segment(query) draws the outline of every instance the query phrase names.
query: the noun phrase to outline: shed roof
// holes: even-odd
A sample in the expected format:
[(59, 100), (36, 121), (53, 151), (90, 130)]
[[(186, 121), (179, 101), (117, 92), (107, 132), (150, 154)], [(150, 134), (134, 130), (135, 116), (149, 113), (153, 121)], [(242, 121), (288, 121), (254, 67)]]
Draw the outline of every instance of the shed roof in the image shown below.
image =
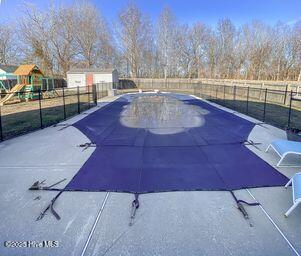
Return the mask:
[(14, 73), (16, 75), (28, 75), (34, 70), (38, 71), (39, 73), (43, 75), (39, 68), (34, 64), (23, 64), (25, 65), (20, 65)]
[(19, 66), (9, 65), (0, 65), (0, 69), (6, 72), (7, 73), (11, 73), (15, 72), (15, 71), (18, 67)]
[(96, 68), (74, 68), (70, 69), (67, 73), (67, 74), (82, 73), (92, 73), (105, 74), (109, 74), (113, 73), (113, 71), (117, 70), (114, 68), (102, 69)]

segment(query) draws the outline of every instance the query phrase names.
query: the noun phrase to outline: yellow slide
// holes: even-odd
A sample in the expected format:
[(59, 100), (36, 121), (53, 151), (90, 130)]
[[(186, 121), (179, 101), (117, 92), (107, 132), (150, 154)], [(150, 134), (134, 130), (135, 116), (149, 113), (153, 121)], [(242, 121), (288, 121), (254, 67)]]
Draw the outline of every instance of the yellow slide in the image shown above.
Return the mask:
[(26, 84), (18, 84), (14, 86), (8, 93), (4, 98), (0, 99), (0, 106), (3, 106), (5, 102), (12, 98), (13, 97), (15, 93), (19, 92)]

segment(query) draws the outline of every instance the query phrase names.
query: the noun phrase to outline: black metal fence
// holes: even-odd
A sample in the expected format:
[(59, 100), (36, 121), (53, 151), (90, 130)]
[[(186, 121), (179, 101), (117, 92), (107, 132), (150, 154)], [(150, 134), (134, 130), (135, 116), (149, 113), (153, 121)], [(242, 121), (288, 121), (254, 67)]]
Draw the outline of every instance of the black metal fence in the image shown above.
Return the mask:
[[(262, 121), (283, 129), (291, 129), (297, 131), (301, 131), (301, 98), (297, 95), (296, 91), (280, 90), (275, 90), (264, 88), (254, 88), (251, 86), (235, 86), (198, 83), (196, 82), (191, 83), (169, 82), (163, 83), (153, 81), (146, 83), (140, 82), (138, 87), (133, 81), (127, 81), (127, 86), (123, 83), (118, 84), (106, 83), (97, 84), (92, 87), (88, 87), (62, 88), (50, 91), (43, 90), (31, 91), (22, 91), (14, 92), (9, 104), (0, 105), (0, 140), (4, 140), (12, 137), (55, 124), (70, 117), (80, 113), (96, 105), (97, 100), (108, 95), (108, 90), (117, 89), (118, 93), (135, 92), (141, 89), (144, 91), (160, 90), (195, 95), (218, 104), (250, 116)], [(0, 103), (10, 94), (0, 94), (1, 98)], [(15, 104), (11, 100), (15, 98)]]
[[(94, 85), (91, 87), (86, 87), (64, 88), (48, 91), (44, 90), (26, 91), (22, 91), (0, 94), (1, 97), (0, 102), (2, 106), (0, 106), (0, 140), (2, 141), (22, 134), (49, 126), (54, 125), (63, 120), (65, 120), (90, 108), (97, 104), (97, 100), (107, 95), (107, 89), (105, 85)], [(2, 102), (8, 98), (7, 102)]]
[(12, 88), (17, 84), (17, 79), (8, 79), (4, 80), (1, 80), (0, 83), (0, 91), (10, 90)]
[(194, 94), (208, 100), (255, 118), (264, 122), (283, 129), (290, 129), (301, 130), (301, 98), (298, 97), (294, 91), (287, 91), (255, 88), (239, 86), (231, 86), (207, 85), (203, 84), (200, 86), (195, 87)]

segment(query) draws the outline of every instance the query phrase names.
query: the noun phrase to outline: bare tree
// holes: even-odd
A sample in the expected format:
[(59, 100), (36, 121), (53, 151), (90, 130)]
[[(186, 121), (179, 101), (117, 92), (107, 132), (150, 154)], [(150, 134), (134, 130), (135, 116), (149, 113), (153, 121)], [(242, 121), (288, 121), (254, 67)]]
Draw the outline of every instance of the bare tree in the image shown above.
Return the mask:
[(75, 17), (74, 19), (76, 32), (74, 33), (76, 42), (78, 46), (79, 55), (81, 55), (83, 59), (85, 67), (89, 68), (93, 66), (101, 66), (106, 67), (112, 65), (111, 57), (113, 53), (112, 40), (110, 36), (108, 27), (106, 22), (97, 9), (93, 5), (88, 2), (84, 2), (75, 6)]
[(119, 17), (119, 23), (118, 36), (120, 43), (121, 52), (130, 68), (131, 77), (138, 77), (140, 68), (144, 60), (144, 53), (148, 52), (148, 45), (151, 41), (152, 31), (151, 24), (148, 18), (144, 15), (141, 12), (135, 4), (132, 2), (127, 5), (125, 9), (120, 12)]
[(293, 79), (295, 79), (299, 81), (301, 81), (301, 19), (300, 21), (296, 23), (292, 31), (292, 46), (293, 58), (294, 60), (292, 65), (291, 65), (294, 71), (294, 74)]
[(236, 35), (236, 31), (235, 27), (229, 19), (223, 19), (218, 22), (217, 31), (217, 35), (218, 51), (219, 59), (218, 64), (219, 74), (221, 78), (228, 78), (233, 77), (234, 71), (234, 69), (233, 71), (235, 55), (234, 57), (234, 43)]
[(25, 5), (24, 8), (24, 14), (23, 18), (19, 21), (19, 36), (21, 43), (22, 41), (23, 57), (24, 61), (29, 62), (33, 62), (39, 64), (43, 70), (47, 73), (53, 74), (54, 62), (54, 57), (49, 38), (49, 27), (47, 17), (39, 12), (33, 5)]
[(176, 52), (175, 45), (175, 39), (176, 35), (175, 31), (177, 30), (177, 24), (176, 19), (170, 8), (166, 7), (160, 14), (157, 26), (157, 39), (158, 57), (159, 65), (163, 71), (164, 79), (171, 75), (173, 68), (175, 65)]
[[(153, 22), (131, 1), (119, 14), (116, 35), (112, 35), (112, 30), (98, 9), (87, 0), (71, 5), (52, 5), (43, 11), (37, 10), (35, 6), (29, 4), (25, 5), (23, 17), (19, 21), (15, 29), (11, 23), (0, 27), (0, 63), (34, 62), (41, 66), (45, 73), (50, 75), (59, 74), (65, 75), (71, 66), (84, 67), (109, 67), (116, 65), (121, 73), (125, 76), (138, 77), (185, 77), (232, 78), (280, 80), (301, 80), (301, 21), (293, 26), (278, 22), (275, 26), (269, 26), (257, 20), (241, 26), (236, 26), (228, 19), (221, 19), (215, 28), (206, 25), (200, 22), (190, 25), (180, 23), (169, 7), (165, 7), (160, 14), (157, 21)], [(12, 31), (13, 29), (18, 30), (18, 41)], [(152, 25), (156, 25), (155, 31)]]
[(0, 27), (0, 63), (5, 64), (10, 64), (8, 63), (16, 62), (16, 58), (18, 53), (17, 50), (16, 38), (14, 35), (13, 27), (11, 25), (7, 24), (2, 24)]
[(200, 78), (204, 68), (205, 50), (206, 44), (208, 41), (208, 30), (206, 26), (202, 23), (200, 22), (196, 22), (189, 31), (188, 39), (190, 55), (189, 76), (190, 77), (194, 76)]
[(210, 28), (207, 32), (207, 34), (206, 43), (204, 47), (204, 51), (205, 57), (204, 56), (206, 67), (206, 71), (207, 77), (212, 78), (216, 78), (217, 76), (217, 72), (218, 54), (218, 45), (216, 36), (215, 32), (211, 29)]
[(75, 12), (74, 8), (70, 7), (60, 7), (57, 9), (52, 9), (50, 16), (50, 30), (49, 37), (50, 41), (53, 46), (55, 54), (59, 69), (61, 69), (64, 75), (69, 69), (73, 59), (79, 52), (78, 48), (75, 41), (75, 37), (77, 29), (76, 28), (75, 17)]
[(271, 52), (271, 42), (270, 38), (271, 32), (271, 28), (262, 23), (257, 21), (255, 21), (250, 24), (244, 26), (244, 30), (245, 38), (247, 46), (248, 54), (247, 59), (248, 57), (248, 63), (247, 69), (248, 71), (247, 78), (254, 79), (264, 79), (266, 76), (266, 72), (268, 64), (269, 57)]

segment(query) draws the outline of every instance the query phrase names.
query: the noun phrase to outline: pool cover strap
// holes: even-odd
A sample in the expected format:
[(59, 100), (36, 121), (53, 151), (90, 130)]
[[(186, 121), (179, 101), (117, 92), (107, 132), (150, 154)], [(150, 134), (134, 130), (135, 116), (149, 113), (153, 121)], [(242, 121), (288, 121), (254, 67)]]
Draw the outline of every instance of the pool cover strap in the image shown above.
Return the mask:
[(46, 180), (41, 181), (43, 182), (36, 181), (29, 189), (30, 190), (56, 190), (56, 191), (60, 189), (51, 189), (55, 186), (61, 183), (67, 179), (65, 178), (53, 184), (48, 186), (42, 187), (42, 184), (44, 184)]
[(233, 197), (237, 204), (238, 203), (243, 203), (248, 205), (249, 206), (257, 206), (261, 204), (256, 202), (254, 203), (250, 203), (243, 200), (237, 198), (234, 193), (233, 191), (229, 191)]
[(134, 220), (135, 218), (136, 212), (138, 209), (140, 205), (139, 200), (138, 201), (139, 194), (135, 194), (135, 196), (134, 194), (135, 198), (132, 203), (131, 215), (130, 220), (129, 226), (132, 226), (134, 224)]
[(83, 149), (82, 151), (83, 151), (90, 147), (96, 147), (96, 144), (93, 142), (87, 142), (83, 144), (79, 144), (78, 147), (84, 148)]
[(55, 202), (58, 198), (63, 192), (64, 191), (60, 191), (51, 201), (49, 205), (43, 210), (45, 211), (42, 211), (36, 220), (37, 221), (43, 219), (43, 218), (46, 214), (46, 212), (50, 209), (51, 212), (57, 220), (60, 220), (61, 219), (58, 213), (54, 210), (53, 206)]
[(53, 125), (53, 127), (62, 127), (57, 131), (61, 131), (73, 125), (70, 124), (68, 124), (62, 123), (60, 125), (60, 123)]
[[(237, 206), (238, 210), (242, 213), (243, 217), (247, 220), (249, 220), (249, 216), (246, 210), (243, 205), (244, 204), (245, 204), (249, 206), (256, 206), (260, 205), (260, 204), (256, 202), (254, 203), (250, 203), (243, 200), (237, 198), (234, 193), (233, 191), (229, 191), (233, 197), (237, 204)], [(250, 221), (249, 225), (252, 227), (253, 225)]]
[(261, 145), (262, 143), (255, 142), (252, 140), (247, 140), (242, 143), (245, 145), (249, 145), (254, 147), (260, 151), (262, 150), (258, 147), (257, 146), (257, 145)]

